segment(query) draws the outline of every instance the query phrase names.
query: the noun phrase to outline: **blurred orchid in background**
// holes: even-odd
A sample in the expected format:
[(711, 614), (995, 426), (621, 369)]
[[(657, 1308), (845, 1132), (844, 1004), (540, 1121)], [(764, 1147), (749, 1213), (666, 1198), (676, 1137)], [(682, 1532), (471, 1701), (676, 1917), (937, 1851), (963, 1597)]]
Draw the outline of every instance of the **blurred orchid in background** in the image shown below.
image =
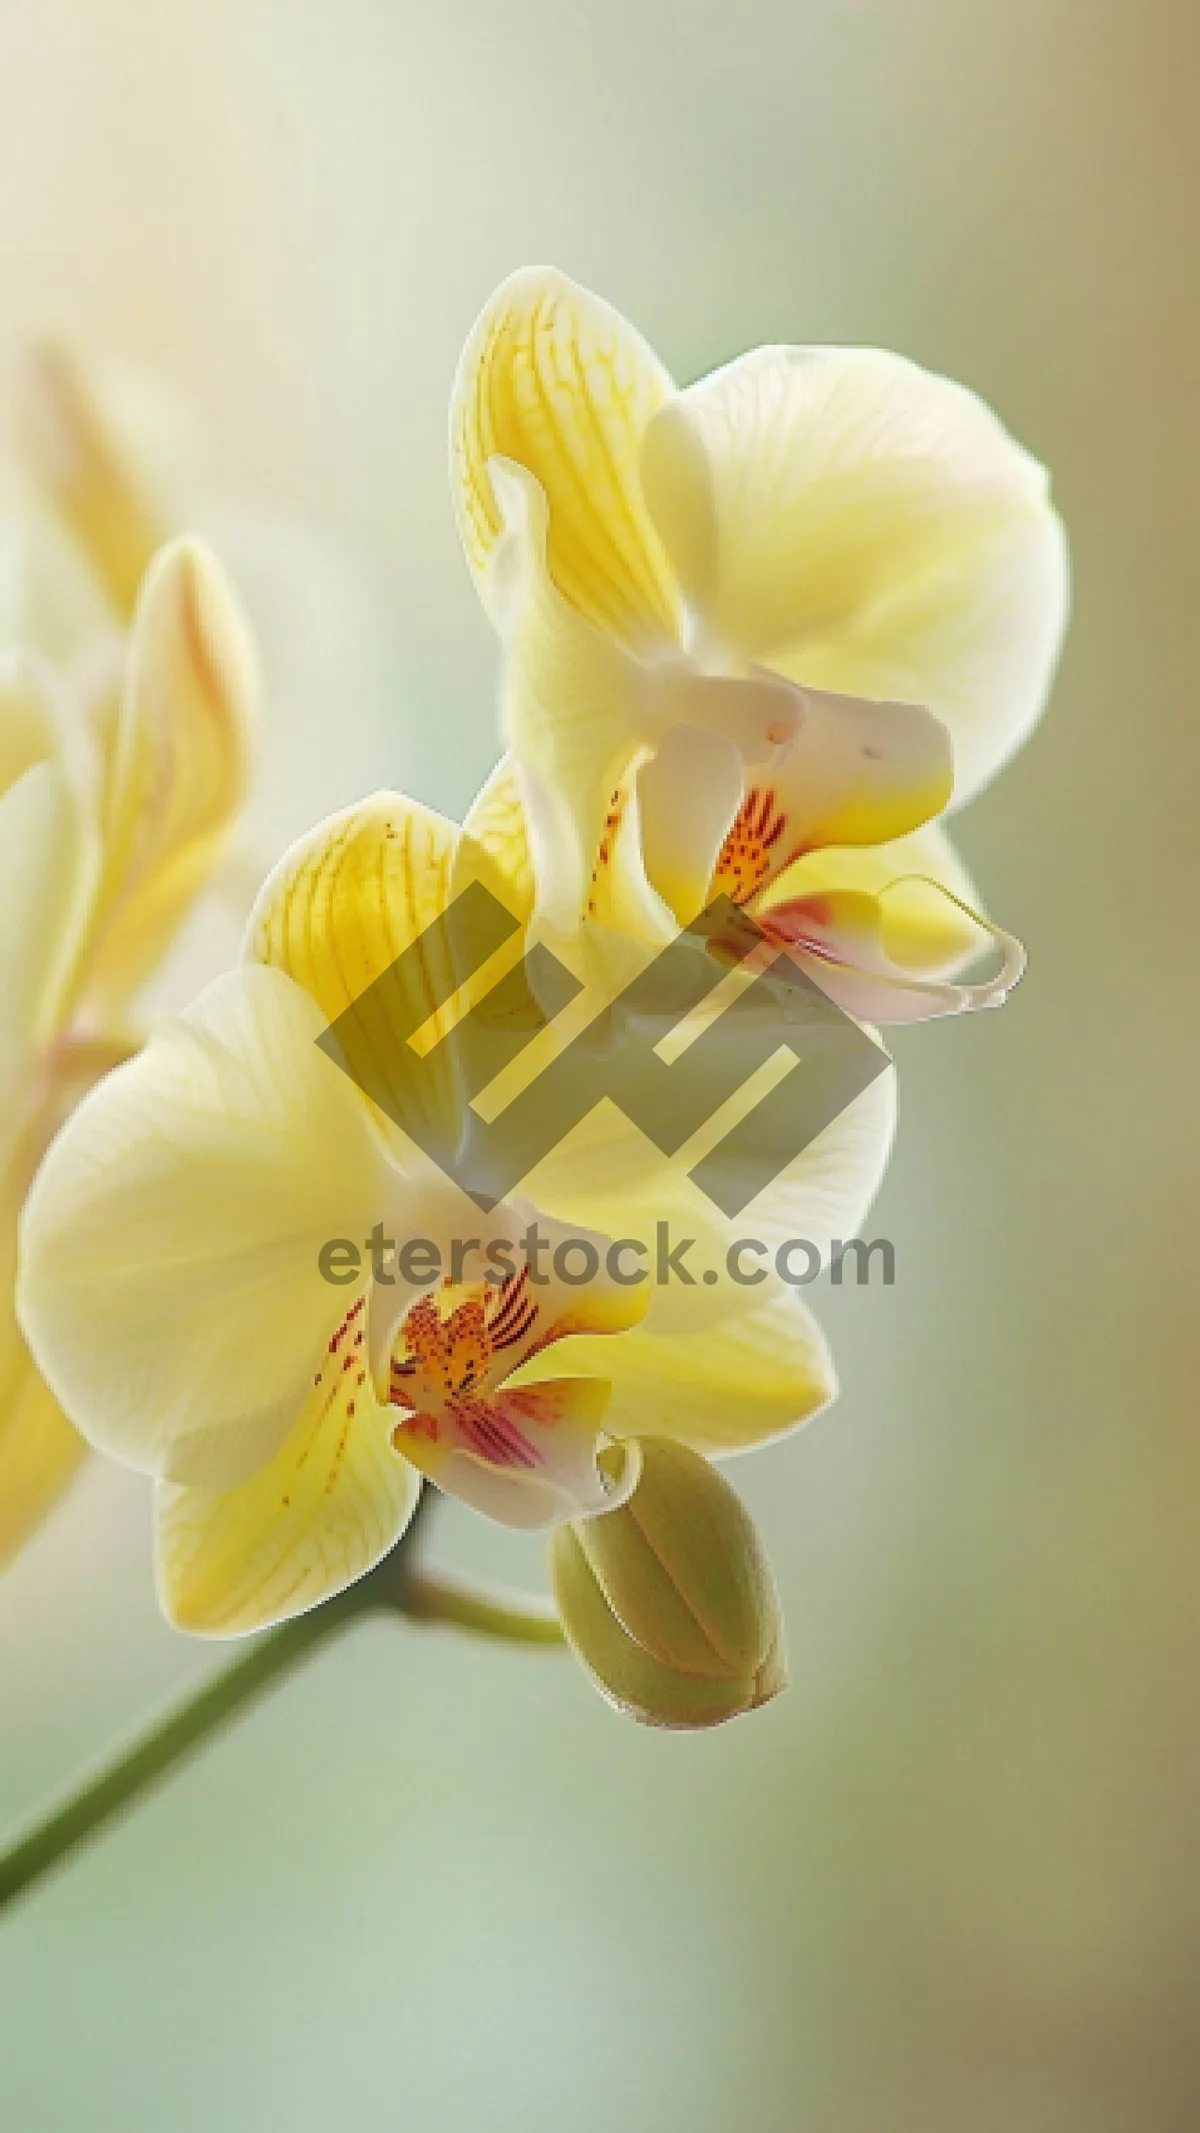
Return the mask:
[[(177, 541), (162, 549), (145, 576), (122, 656), (83, 673), (60, 675), (30, 652), (9, 656), (0, 679), (0, 978), (5, 1004), (0, 1056), (3, 1131), (0, 1164), (0, 1561), (14, 1552), (51, 1506), (77, 1466), (83, 1447), (35, 1368), (11, 1313), (18, 1212), (48, 1141), (96, 1079), (138, 1047), (128, 1010), (173, 947), (180, 925), (213, 875), (246, 788), (255, 682), (250, 642), (216, 559), (195, 542)], [(104, 1313), (100, 1267), (92, 1273), (93, 1308)]]
[(5, 624), (15, 634), (0, 661), (0, 981), (4, 995), (0, 1066), (4, 1134), (0, 1154), (0, 1563), (14, 1553), (55, 1502), (85, 1450), (33, 1364), (12, 1314), (17, 1215), (48, 1140), (89, 1086), (138, 1046), (129, 1010), (172, 952), (181, 927), (221, 863), (248, 785), (256, 680), (246, 629), (220, 567), (201, 543), (166, 540), (149, 477), (107, 422), (86, 374), (64, 348), (45, 346), (34, 357), (36, 458), (43, 474), (42, 500), (8, 522)]
[[(85, 1449), (31, 1363), (11, 1313), (17, 1210), (51, 1135), (101, 1074), (136, 1050), (143, 1026), (232, 961), (249, 906), (270, 859), (333, 786), (326, 754), (328, 679), (336, 669), (356, 678), (357, 695), (339, 718), (339, 765), (350, 781), (369, 708), (364, 680), (374, 648), (371, 620), (335, 549), (302, 527), (211, 492), (187, 412), (157, 380), (95, 363), (66, 341), (44, 336), (28, 349), (18, 431), (23, 464), (6, 469), (0, 531), (0, 865), (12, 882), (0, 928), (1, 984), (16, 1001), (0, 1040), (4, 1130), (0, 1168), (0, 1468), (0, 1565), (35, 1531), (76, 1470)], [(186, 523), (203, 525), (237, 572), (238, 599), (209, 541), (174, 537)], [(257, 719), (260, 664), (280, 717)], [(255, 626), (240, 611), (244, 585)]]

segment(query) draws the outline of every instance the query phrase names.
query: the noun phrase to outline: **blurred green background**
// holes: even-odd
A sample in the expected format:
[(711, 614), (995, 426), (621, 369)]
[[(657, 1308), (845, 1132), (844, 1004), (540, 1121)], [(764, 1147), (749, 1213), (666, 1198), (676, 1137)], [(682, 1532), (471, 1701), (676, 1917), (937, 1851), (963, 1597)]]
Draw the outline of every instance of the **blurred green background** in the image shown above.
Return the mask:
[[(331, 2124), (472, 2133), (1189, 2133), (1200, 2122), (1196, 1190), (1198, 733), (1198, 12), (1189, 0), (607, 0), (451, 0), (1, 0), (0, 15), (0, 355), (7, 377), (28, 324), (61, 318), (99, 347), (158, 368), (191, 396), (226, 487), (319, 527), (358, 590), (344, 651), (317, 676), (338, 741), (327, 797), (386, 780), (458, 812), (494, 756), (493, 649), (458, 555), (445, 485), (445, 398), (460, 339), (491, 286), (516, 264), (549, 257), (623, 307), (684, 379), (764, 339), (881, 342), (970, 382), (1052, 469), (1073, 542), (1077, 613), (1053, 713), (1020, 759), (958, 826), (991, 908), (1030, 943), (1030, 976), (1005, 1014), (901, 1033), (903, 1130), (871, 1230), (896, 1240), (896, 1287), (819, 1296), (844, 1374), (842, 1402), (806, 1434), (739, 1467), (777, 1562), (791, 1626), (791, 1694), (714, 1737), (656, 1737), (613, 1717), (569, 1664), (388, 1624), (357, 1630), (0, 1926), (0, 2124), (14, 2133), (323, 2133)], [(98, 1465), (0, 1589), (0, 1817), (14, 1822), (215, 1659), (155, 1616), (144, 1484)], [(447, 1511), (438, 1552), (537, 1579), (538, 1554)]]

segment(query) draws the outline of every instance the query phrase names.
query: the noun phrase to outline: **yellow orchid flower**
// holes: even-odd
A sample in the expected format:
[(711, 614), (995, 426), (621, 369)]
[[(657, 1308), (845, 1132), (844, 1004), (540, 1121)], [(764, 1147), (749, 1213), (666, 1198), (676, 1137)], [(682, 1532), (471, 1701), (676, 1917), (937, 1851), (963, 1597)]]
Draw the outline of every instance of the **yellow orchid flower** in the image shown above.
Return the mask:
[[(467, 558), (505, 649), (504, 716), (511, 751), (467, 824), (479, 848), (474, 870), (502, 880), (563, 954), (581, 940), (608, 963), (633, 941), (648, 953), (721, 893), (750, 911), (840, 1005), (871, 1022), (905, 1021), (999, 1002), (1021, 971), (1019, 945), (978, 917), (965, 875), (933, 817), (971, 796), (1023, 739), (1043, 705), (1066, 618), (1066, 544), (1041, 470), (972, 393), (876, 349), (760, 348), (681, 391), (637, 332), (610, 307), (550, 269), (530, 269), (509, 279), (484, 308), (463, 354), (452, 405), (452, 481)], [(951, 977), (992, 936), (1003, 946), (1002, 969), (990, 984), (955, 986)]]
[[(622, 1484), (599, 1459), (606, 1440), (654, 1434), (709, 1453), (756, 1443), (815, 1411), (832, 1393), (832, 1375), (821, 1334), (784, 1294), (692, 1335), (661, 1328), (643, 1341), (649, 1289), (608, 1257), (605, 1234), (522, 1201), (497, 1204), (488, 1216), (432, 1164), (316, 1042), (333, 1022), (370, 1012), (370, 987), (400, 959), (418, 1027), (446, 994), (431, 963), (451, 892), (459, 832), (400, 796), (381, 794), (322, 825), (288, 854), (260, 892), (243, 962), (85, 1097), (48, 1153), (29, 1195), (22, 1223), (21, 1322), (54, 1394), (91, 1442), (158, 1478), (158, 1582), (168, 1617), (199, 1634), (233, 1635), (305, 1610), (359, 1578), (396, 1541), (411, 1515), (422, 1473), (496, 1518), (524, 1527), (581, 1518), (620, 1501)], [(548, 1241), (552, 1273), (514, 1264), (491, 1282), (482, 1261), (533, 1230)], [(407, 1049), (368, 1023), (386, 1073), (403, 1082)], [(417, 1242), (450, 1277), (430, 1296), (430, 1267), (406, 1256)], [(569, 1148), (550, 1159), (561, 1199), (571, 1200)], [(455, 1107), (453, 1054), (430, 1100)], [(584, 1279), (557, 1256), (559, 1245), (583, 1247)]]
[(165, 546), (146, 573), (136, 604), (121, 668), (111, 676), (108, 663), (62, 678), (32, 654), (10, 654), (0, 665), (0, 1261), (0, 1563), (8, 1559), (45, 1515), (79, 1464), (85, 1448), (36, 1368), (13, 1316), (18, 1211), (48, 1142), (83, 1094), (133, 1046), (125, 1020), (130, 1002), (167, 953), (188, 910), (217, 865), (245, 788), (254, 677), (248, 638), (222, 571), (202, 545), (185, 539)]

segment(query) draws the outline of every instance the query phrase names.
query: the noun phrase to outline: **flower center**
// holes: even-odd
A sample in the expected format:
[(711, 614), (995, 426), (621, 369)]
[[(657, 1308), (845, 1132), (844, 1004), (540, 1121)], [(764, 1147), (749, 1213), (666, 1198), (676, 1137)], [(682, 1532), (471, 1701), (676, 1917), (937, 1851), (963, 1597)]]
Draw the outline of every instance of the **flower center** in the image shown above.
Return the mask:
[(723, 894), (740, 906), (745, 904), (773, 871), (778, 871), (776, 853), (788, 822), (771, 788), (750, 787), (717, 855), (707, 901), (711, 902)]
[(501, 1285), (475, 1290), (444, 1312), (436, 1298), (425, 1296), (412, 1306), (403, 1321), (390, 1369), (389, 1403), (432, 1418), (453, 1416), (462, 1403), (490, 1390), (498, 1378), (514, 1367), (516, 1359), (505, 1352), (528, 1339), (537, 1318), (537, 1307), (528, 1293), (527, 1267)]

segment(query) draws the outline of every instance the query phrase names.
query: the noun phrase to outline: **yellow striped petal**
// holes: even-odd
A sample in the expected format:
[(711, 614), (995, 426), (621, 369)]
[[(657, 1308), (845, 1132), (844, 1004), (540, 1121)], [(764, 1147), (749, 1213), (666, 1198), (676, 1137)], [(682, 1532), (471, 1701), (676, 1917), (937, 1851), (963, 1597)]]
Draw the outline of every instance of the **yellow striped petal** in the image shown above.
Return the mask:
[(523, 923), (527, 923), (534, 909), (535, 887), (527, 821), (520, 790), (519, 773), (512, 755), (503, 756), (466, 814), (455, 858), (451, 893), (457, 895), (469, 880), (478, 880)]
[(642, 499), (639, 466), (642, 440), (651, 417), (673, 394), (672, 380), (647, 345), (616, 311), (551, 268), (531, 268), (514, 275), (496, 291), (472, 329), (458, 371), (451, 402), (452, 481), (458, 519), (469, 563), (488, 605), (492, 600), (491, 565), (502, 534), (502, 515), (488, 465), (497, 456), (527, 468), (545, 494), (549, 517), (548, 558), (552, 582), (580, 614), (630, 647), (679, 638), (680, 602), (663, 547)]
[(337, 1031), (341, 1054), (362, 1093), (373, 1095), (393, 1122), (411, 1119), (423, 1146), (431, 1139), (453, 1148), (461, 1122), (461, 1098), (451, 1047), (441, 1046), (429, 1066), (407, 1040), (432, 1019), (434, 1037), (445, 1028), (438, 1010), (455, 992), (454, 929), (444, 922), (451, 889), (457, 831), (444, 818), (398, 794), (382, 791), (326, 820), (289, 850), (263, 886), (250, 916), (246, 957), (283, 971), (307, 992)]
[[(717, 1324), (682, 1332), (656, 1332), (652, 1317), (613, 1341), (584, 1336), (572, 1341), (569, 1353), (572, 1368), (603, 1372), (612, 1388), (603, 1426), (618, 1438), (657, 1434), (714, 1457), (747, 1449), (781, 1435), (819, 1412), (837, 1393), (836, 1379), (825, 1339), (815, 1320), (799, 1301), (774, 1289), (768, 1301)], [(510, 1385), (534, 1384), (553, 1373), (554, 1357), (537, 1356), (517, 1371)]]
[(277, 971), (254, 968), (229, 974), (209, 987), (178, 1022), (160, 1026), (141, 1054), (103, 1080), (75, 1111), (41, 1165), (23, 1211), (18, 1311), (34, 1356), (68, 1415), (96, 1446), (145, 1471), (208, 1488), (226, 1488), (274, 1457), (306, 1404), (320, 1353), (354, 1296), (322, 1277), (322, 1247), (343, 1237), (361, 1245), (377, 1220), (396, 1217), (387, 1176), (360, 1099), (316, 1043), (325, 1021), (316, 1004)]
[(249, 766), (249, 731), (256, 692), (255, 661), (246, 628), (221, 568), (203, 544), (185, 538), (161, 551), (146, 579), (134, 620), (126, 680), (103, 803), (104, 872), (100, 890), (91, 984), (106, 1004), (123, 1001), (154, 968), (186, 911), (215, 868), (234, 815), (245, 793)]
[(1047, 476), (973, 394), (894, 355), (870, 349), (764, 348), (741, 358), (690, 388), (656, 419), (646, 438), (644, 477), (655, 518), (686, 585), (718, 636), (804, 686), (856, 696), (923, 704), (948, 726), (954, 744), (957, 800), (972, 793), (1020, 742), (1042, 709), (1066, 619), (1067, 583), (1063, 531), (1049, 504)]
[(36, 472), (69, 530), (80, 544), (119, 616), (131, 617), (142, 580), (167, 531), (150, 488), (112, 422), (95, 377), (74, 351), (58, 341), (46, 340), (33, 351), (31, 367), (32, 401), (27, 441)]
[(274, 1457), (258, 1471), (224, 1492), (161, 1483), (157, 1503), (158, 1586), (163, 1611), (178, 1628), (207, 1636), (238, 1636), (304, 1612), (363, 1576), (394, 1544), (408, 1523), (420, 1493), (420, 1476), (391, 1444), (395, 1415), (378, 1405), (351, 1321), (334, 1330), (299, 1418)]

